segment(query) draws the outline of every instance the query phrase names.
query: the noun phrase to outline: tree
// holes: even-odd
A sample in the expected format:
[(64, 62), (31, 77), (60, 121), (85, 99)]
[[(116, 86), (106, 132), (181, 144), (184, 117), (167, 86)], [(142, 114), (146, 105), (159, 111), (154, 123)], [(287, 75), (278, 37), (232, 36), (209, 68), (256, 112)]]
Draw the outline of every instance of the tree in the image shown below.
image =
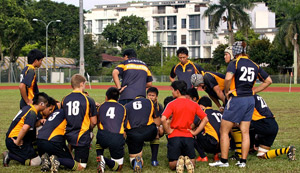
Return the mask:
[(266, 38), (261, 39), (263, 40), (257, 40), (250, 42), (249, 46), (248, 47), (248, 54), (251, 59), (252, 60), (258, 64), (260, 64), (264, 63), (269, 64), (268, 59), (268, 57), (269, 49), (271, 45), (270, 41)]
[(212, 64), (215, 65), (226, 65), (224, 58), (224, 50), (229, 46), (226, 44), (221, 44), (213, 51), (213, 55)]
[(294, 48), (294, 58), (295, 56), (294, 62), (296, 66), (298, 73), (294, 75), (296, 79), (298, 77), (296, 76), (300, 76), (300, 63), (299, 48), (299, 44), (300, 24), (300, 3), (282, 2), (280, 3), (279, 3), (277, 7), (277, 11), (281, 17), (281, 23), (278, 25), (280, 26), (277, 38), (280, 42), (284, 44), (287, 48), (292, 47)]
[(259, 36), (259, 34), (256, 34), (253, 29), (248, 28), (244, 28), (246, 29), (238, 30), (234, 35), (234, 37), (236, 41), (246, 41), (247, 43), (248, 44), (253, 41), (258, 40)]
[(117, 44), (121, 48), (127, 45), (133, 45), (138, 49), (143, 46), (146, 46), (149, 42), (147, 38), (147, 29), (145, 20), (141, 17), (138, 17), (134, 15), (130, 15), (132, 16), (126, 16), (122, 17), (118, 23), (110, 24), (105, 28), (102, 34), (102, 36), (106, 39), (111, 43)]
[(138, 58), (145, 62), (148, 66), (153, 66), (160, 65), (161, 63), (161, 48), (159, 44), (156, 44), (156, 46), (151, 46), (141, 47), (137, 52), (137, 54)]
[[(30, 23), (27, 17), (33, 12), (30, 8), (31, 4), (30, 0), (19, 1), (17, 0), (6, 0), (4, 1), (0, 1), (0, 31), (1, 29), (0, 36), (0, 49), (1, 59), (3, 59), (3, 55), (2, 52), (7, 51), (10, 58), (10, 62), (14, 63), (17, 59), (21, 49), (26, 43), (29, 39), (30, 35), (32, 32), (32, 28)], [(8, 81), (10, 82), (11, 67), (10, 66), (9, 71)]]
[(231, 45), (234, 43), (233, 30), (235, 25), (239, 28), (243, 28), (247, 27), (251, 25), (251, 22), (249, 16), (244, 10), (245, 9), (249, 9), (254, 5), (247, 0), (219, 0), (219, 4), (215, 4), (209, 5), (208, 9), (204, 11), (204, 16), (209, 17), (211, 16), (210, 25), (210, 29), (213, 30), (217, 30), (220, 26), (220, 22), (221, 20), (227, 23), (227, 29), (229, 33), (229, 45)]

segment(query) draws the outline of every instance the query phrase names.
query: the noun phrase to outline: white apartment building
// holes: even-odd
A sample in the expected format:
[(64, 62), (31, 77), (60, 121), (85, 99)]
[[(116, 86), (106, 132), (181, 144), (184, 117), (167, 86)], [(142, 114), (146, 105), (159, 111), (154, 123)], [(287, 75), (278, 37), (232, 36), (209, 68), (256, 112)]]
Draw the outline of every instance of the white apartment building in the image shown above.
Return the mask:
[[(215, 1), (205, 0), (173, 0), (165, 1), (160, 1), (115, 4), (105, 5), (97, 5), (90, 12), (85, 14), (85, 33), (91, 33), (96, 36), (100, 35), (108, 24), (117, 22), (124, 16), (136, 15), (145, 19), (148, 30), (147, 33), (150, 45), (154, 45), (157, 43), (162, 43), (165, 55), (176, 55), (176, 51), (180, 46), (188, 47), (190, 58), (211, 58), (213, 50), (221, 43), (227, 43), (224, 36), (226, 35), (226, 24), (222, 23), (221, 27), (216, 34), (211, 32), (209, 28), (209, 21), (208, 17), (203, 17), (204, 11), (206, 10), (209, 3), (216, 3)], [(253, 29), (256, 31), (260, 31), (261, 35), (266, 35), (272, 41), (274, 36), (275, 22), (275, 14), (269, 11), (267, 7), (262, 3), (258, 3), (249, 13), (253, 23)], [(267, 19), (266, 16), (270, 16)]]

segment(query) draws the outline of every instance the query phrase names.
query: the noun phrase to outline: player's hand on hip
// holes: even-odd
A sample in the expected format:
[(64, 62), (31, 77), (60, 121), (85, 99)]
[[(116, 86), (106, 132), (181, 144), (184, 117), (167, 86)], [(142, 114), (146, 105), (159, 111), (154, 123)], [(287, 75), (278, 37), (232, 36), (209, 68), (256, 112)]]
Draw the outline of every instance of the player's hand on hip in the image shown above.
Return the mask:
[(23, 141), (22, 139), (19, 143), (16, 139), (12, 138), (11, 139), (13, 140), (14, 144), (18, 146), (22, 146), (23, 145)]
[(122, 93), (127, 86), (126, 84), (125, 86), (124, 86), (119, 89), (119, 93)]

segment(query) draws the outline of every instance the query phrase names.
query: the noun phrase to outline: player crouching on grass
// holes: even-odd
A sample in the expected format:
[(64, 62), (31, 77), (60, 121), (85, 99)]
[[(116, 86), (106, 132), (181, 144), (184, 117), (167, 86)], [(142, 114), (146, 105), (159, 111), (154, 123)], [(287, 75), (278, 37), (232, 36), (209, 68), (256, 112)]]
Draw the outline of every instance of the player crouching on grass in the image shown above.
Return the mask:
[(49, 103), (51, 106), (50, 110), (46, 109), (42, 112), (44, 117), (46, 120), (41, 128), (38, 133), (37, 138), (37, 145), (39, 154), (42, 160), (41, 171), (47, 171), (51, 170), (51, 172), (58, 172), (59, 166), (62, 165), (66, 168), (74, 170), (82, 170), (83, 168), (78, 162), (74, 161), (72, 156), (66, 144), (64, 135), (65, 135), (66, 122), (65, 115), (62, 109), (58, 109), (57, 103), (54, 99), (50, 97), (49, 99)]
[(49, 107), (48, 102), (48, 95), (42, 92), (35, 95), (33, 99), (33, 104), (28, 105), (23, 107), (18, 113), (13, 120), (10, 126), (6, 135), (6, 146), (9, 151), (3, 152), (3, 166), (8, 167), (10, 160), (15, 160), (19, 162), (24, 165), (37, 166), (41, 164), (41, 159), (36, 153), (33, 146), (33, 143), (36, 138), (36, 127), (35, 129), (37, 117), (38, 112), (43, 111), (47, 107)]
[[(112, 87), (107, 90), (106, 95), (105, 102), (97, 109), (98, 125), (97, 139), (96, 146), (97, 160), (98, 164), (97, 169), (98, 173), (103, 173), (106, 165), (114, 171), (119, 171), (122, 169), (124, 157), (124, 147), (125, 143), (124, 132), (124, 123), (126, 116), (126, 110), (124, 106), (117, 102), (119, 98), (119, 91), (116, 87)], [(108, 148), (112, 159), (110, 159), (103, 157), (104, 149)]]
[[(208, 119), (203, 111), (198, 104), (185, 97), (187, 88), (187, 84), (183, 81), (179, 80), (180, 81), (174, 81), (171, 85), (173, 89), (172, 92), (173, 97), (176, 99), (167, 104), (166, 108), (162, 114), (161, 120), (165, 131), (168, 136), (168, 152), (169, 168), (178, 172), (184, 172), (184, 165), (185, 165), (189, 173), (194, 172), (195, 159), (194, 141), (194, 137), (203, 130), (205, 125), (208, 121)], [(195, 131), (191, 130), (191, 126), (195, 117), (196, 114), (201, 120), (201, 123)], [(168, 120), (172, 114), (172, 119), (169, 125), (168, 122)]]
[(160, 125), (160, 117), (155, 114), (153, 102), (149, 99), (142, 97), (138, 97), (125, 105), (127, 117), (126, 132), (127, 137), (126, 141), (128, 146), (129, 155), (130, 159), (130, 163), (133, 168), (135, 172), (141, 172), (143, 164), (142, 156), (142, 152), (143, 146), (145, 141), (153, 141), (157, 137), (158, 131), (157, 129)]

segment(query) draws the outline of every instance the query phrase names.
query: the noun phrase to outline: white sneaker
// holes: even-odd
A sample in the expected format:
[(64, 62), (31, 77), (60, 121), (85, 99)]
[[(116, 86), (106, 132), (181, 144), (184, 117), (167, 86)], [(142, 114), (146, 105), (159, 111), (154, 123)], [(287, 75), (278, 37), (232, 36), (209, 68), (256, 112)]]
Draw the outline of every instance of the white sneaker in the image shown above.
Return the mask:
[(242, 164), (239, 160), (235, 165), (241, 168), (242, 168), (246, 167), (246, 163), (242, 162)]
[(215, 161), (217, 162), (209, 163), (209, 166), (214, 167), (229, 167), (229, 163), (227, 162), (228, 163), (224, 163), (220, 161)]

